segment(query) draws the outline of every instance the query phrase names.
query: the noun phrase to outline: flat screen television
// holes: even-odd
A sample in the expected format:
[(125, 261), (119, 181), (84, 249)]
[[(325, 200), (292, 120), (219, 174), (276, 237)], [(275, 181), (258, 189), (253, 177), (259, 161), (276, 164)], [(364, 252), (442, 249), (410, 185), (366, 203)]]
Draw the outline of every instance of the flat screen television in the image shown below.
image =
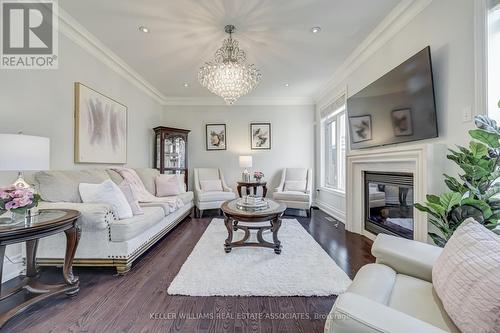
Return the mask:
[(430, 47), (427, 47), (348, 99), (347, 103), (348, 121), (351, 149), (355, 149), (386, 145), (438, 137), (438, 131), (431, 60)]

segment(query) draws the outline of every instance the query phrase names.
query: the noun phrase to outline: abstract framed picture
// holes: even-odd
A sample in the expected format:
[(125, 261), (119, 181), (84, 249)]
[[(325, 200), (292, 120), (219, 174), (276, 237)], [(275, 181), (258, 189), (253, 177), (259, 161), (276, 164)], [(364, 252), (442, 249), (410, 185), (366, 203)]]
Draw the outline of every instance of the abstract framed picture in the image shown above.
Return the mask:
[(124, 164), (127, 162), (127, 107), (120, 103), (77, 81), (75, 84), (75, 163), (91, 163)]
[(206, 124), (206, 151), (219, 150), (227, 150), (227, 145), (226, 124)]
[(413, 135), (413, 127), (411, 113), (411, 109), (403, 109), (393, 110), (391, 113), (392, 122), (394, 134), (396, 136), (409, 136)]
[(365, 115), (361, 116), (355, 116), (349, 118), (350, 129), (351, 139), (353, 143), (359, 143), (357, 142), (367, 141), (372, 139), (372, 123), (370, 115)]
[(261, 150), (271, 149), (271, 123), (250, 123), (251, 149), (256, 150), (262, 149)]

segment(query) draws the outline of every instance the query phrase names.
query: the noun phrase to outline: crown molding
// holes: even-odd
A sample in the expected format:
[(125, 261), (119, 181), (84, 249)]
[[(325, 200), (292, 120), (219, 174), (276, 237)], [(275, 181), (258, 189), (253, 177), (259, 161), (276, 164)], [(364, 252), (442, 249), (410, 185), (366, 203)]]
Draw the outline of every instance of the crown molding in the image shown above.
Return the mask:
[[(282, 97), (272, 98), (242, 97), (232, 106), (258, 106), (256, 105), (265, 106), (311, 106), (315, 104), (314, 100), (306, 97), (302, 98), (298, 97), (294, 98)], [(163, 102), (163, 106), (228, 106), (221, 97), (167, 97)]]
[(58, 12), (59, 20), (59, 29), (65, 36), (88, 52), (94, 56), (111, 69), (126, 79), (155, 100), (162, 105), (166, 99), (164, 95), (137, 72), (133, 69), (123, 60), (106, 46), (83, 26), (74, 18), (59, 6)]
[(335, 89), (340, 84), (351, 74), (372, 56), (376, 52), (382, 48), (385, 44), (399, 32), (429, 5), (434, 0), (404, 0), (396, 6), (368, 36), (346, 59), (343, 63), (337, 70), (329, 81), (328, 81), (314, 98), (316, 103), (320, 105), (320, 101), (327, 97), (331, 91)]

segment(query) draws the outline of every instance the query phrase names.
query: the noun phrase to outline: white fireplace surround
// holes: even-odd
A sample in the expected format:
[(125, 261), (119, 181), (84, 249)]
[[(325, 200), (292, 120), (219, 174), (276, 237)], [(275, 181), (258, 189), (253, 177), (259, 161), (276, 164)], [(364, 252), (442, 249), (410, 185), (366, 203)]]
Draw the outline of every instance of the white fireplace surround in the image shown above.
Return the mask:
[[(374, 239), (375, 235), (365, 229), (364, 224), (365, 219), (364, 202), (364, 172), (401, 172), (414, 174), (414, 202), (424, 202), (426, 194), (435, 193), (442, 193), (445, 188), (442, 174), (446, 172), (446, 146), (441, 144), (413, 144), (411, 145), (402, 145), (375, 149), (351, 151), (347, 156), (347, 188), (346, 199), (347, 203), (346, 216), (346, 230)], [(428, 242), (428, 223), (426, 214), (414, 209), (414, 239), (423, 242)]]

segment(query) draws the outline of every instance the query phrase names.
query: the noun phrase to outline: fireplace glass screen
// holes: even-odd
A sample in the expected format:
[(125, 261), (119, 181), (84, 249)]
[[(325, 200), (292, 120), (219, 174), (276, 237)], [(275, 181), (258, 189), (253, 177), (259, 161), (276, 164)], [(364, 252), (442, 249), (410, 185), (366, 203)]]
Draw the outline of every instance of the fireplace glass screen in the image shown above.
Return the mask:
[(384, 233), (403, 237), (409, 239), (413, 239), (414, 222), (413, 215), (413, 175), (405, 173), (383, 173), (365, 172), (365, 229), (375, 234)]

